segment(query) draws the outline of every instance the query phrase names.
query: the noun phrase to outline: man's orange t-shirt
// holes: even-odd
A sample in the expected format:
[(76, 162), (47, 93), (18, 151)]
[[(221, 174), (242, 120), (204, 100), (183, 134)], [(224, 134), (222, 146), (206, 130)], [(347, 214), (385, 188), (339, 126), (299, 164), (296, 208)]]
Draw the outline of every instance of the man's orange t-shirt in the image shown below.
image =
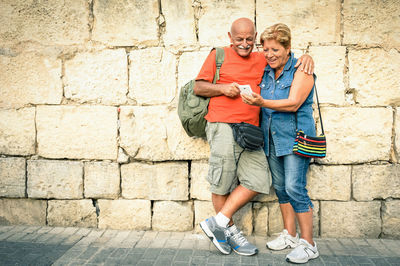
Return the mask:
[[(253, 91), (260, 94), (260, 88), (258, 85), (261, 81), (266, 63), (266, 61), (262, 53), (256, 52), (252, 52), (248, 57), (244, 58), (240, 56), (230, 47), (225, 47), (224, 50), (225, 54), (224, 61), (220, 70), (220, 79), (215, 83), (220, 84), (228, 84), (235, 82), (241, 85), (250, 85)], [(244, 103), (240, 95), (234, 98), (232, 98), (222, 95), (221, 96), (211, 97), (208, 108), (208, 113), (205, 117), (206, 121), (213, 122), (238, 123), (244, 122), (259, 126), (259, 116), (260, 108), (256, 106), (252, 106)], [(214, 49), (206, 59), (196, 79), (212, 82), (216, 69), (215, 59), (216, 53)]]

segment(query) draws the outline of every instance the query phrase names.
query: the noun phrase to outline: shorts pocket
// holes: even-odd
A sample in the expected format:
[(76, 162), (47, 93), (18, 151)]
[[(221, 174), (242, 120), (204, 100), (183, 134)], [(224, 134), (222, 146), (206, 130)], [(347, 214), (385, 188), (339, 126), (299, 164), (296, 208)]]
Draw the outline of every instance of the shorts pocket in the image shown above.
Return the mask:
[(219, 156), (213, 155), (211, 155), (209, 161), (209, 167), (207, 179), (210, 184), (214, 185), (218, 185), (220, 181), (222, 175), (223, 165), (223, 158)]

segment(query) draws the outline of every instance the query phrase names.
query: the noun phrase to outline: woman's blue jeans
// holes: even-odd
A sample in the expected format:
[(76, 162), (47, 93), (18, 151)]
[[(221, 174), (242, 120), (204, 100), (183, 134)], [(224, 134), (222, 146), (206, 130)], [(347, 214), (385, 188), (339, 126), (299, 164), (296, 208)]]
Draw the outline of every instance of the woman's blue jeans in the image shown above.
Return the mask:
[(313, 205), (308, 195), (308, 192), (306, 188), (307, 177), (306, 176), (309, 166), (310, 158), (303, 157), (293, 154), (276, 157), (275, 149), (271, 136), (270, 141), (270, 152), (267, 158), (272, 176), (272, 183), (280, 204), (290, 203), (296, 213), (303, 213), (309, 211), (309, 207), (313, 208)]

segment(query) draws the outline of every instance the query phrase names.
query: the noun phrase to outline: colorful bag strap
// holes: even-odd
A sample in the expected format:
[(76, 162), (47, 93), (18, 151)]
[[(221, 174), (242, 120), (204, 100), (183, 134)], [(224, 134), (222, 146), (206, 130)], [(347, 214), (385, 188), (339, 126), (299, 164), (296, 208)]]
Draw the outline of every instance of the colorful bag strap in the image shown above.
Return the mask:
[[(318, 110), (319, 116), (321, 127), (322, 136), (323, 135), (325, 135), (323, 125), (321, 113), (320, 108), (318, 95), (317, 90), (316, 84), (314, 87), (317, 103)], [(297, 111), (295, 114), (296, 127), (298, 130), (297, 119)]]

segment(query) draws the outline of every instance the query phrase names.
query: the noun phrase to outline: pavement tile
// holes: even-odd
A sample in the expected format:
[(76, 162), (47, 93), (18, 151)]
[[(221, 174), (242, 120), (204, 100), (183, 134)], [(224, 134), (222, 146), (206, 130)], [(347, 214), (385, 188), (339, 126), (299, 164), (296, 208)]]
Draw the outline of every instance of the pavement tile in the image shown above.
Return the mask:
[(186, 249), (182, 250), (179, 250), (176, 255), (174, 261), (177, 262), (190, 262), (191, 256), (192, 258), (193, 250), (191, 249)]

